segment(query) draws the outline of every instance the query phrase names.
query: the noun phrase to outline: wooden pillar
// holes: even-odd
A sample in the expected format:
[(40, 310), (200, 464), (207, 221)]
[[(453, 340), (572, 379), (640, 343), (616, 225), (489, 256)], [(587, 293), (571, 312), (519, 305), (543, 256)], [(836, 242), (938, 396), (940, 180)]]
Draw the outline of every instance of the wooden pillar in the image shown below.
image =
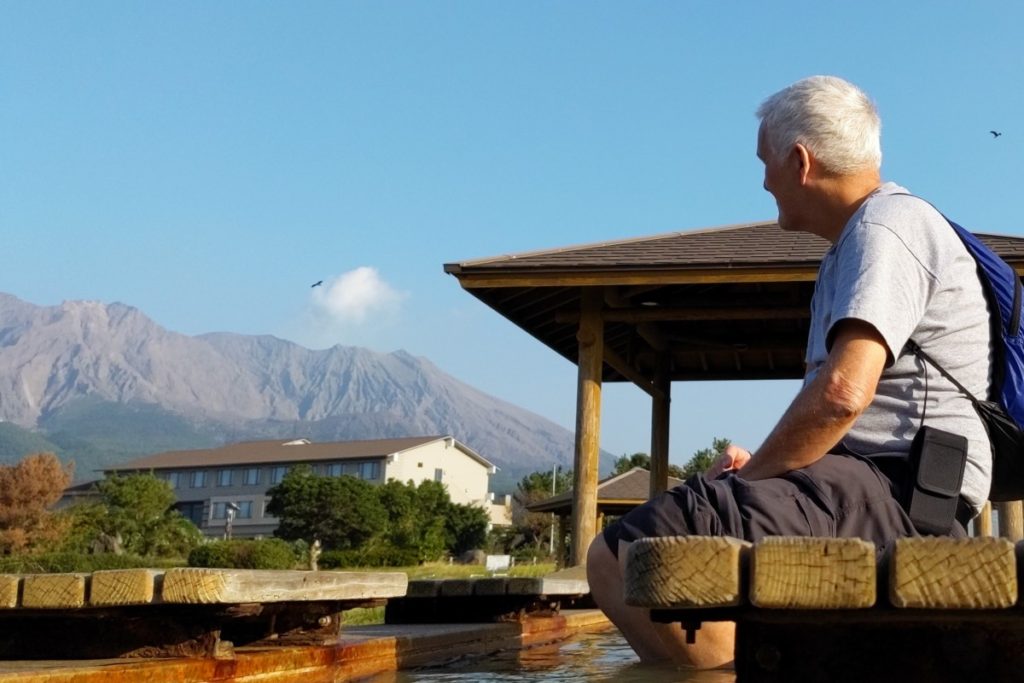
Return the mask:
[(986, 502), (979, 516), (974, 520), (975, 536), (984, 537), (990, 537), (993, 535), (992, 530), (992, 506), (991, 502)]
[(651, 449), (651, 465), (649, 491), (649, 497), (652, 498), (667, 489), (669, 456), (669, 435), (671, 392), (671, 381), (670, 372), (671, 356), (669, 351), (659, 352), (654, 379), (654, 388), (657, 390), (652, 398)]
[(599, 461), (600, 410), (603, 358), (603, 321), (601, 315), (604, 293), (598, 288), (583, 288), (581, 292), (581, 314), (577, 336), (579, 346), (578, 355), (578, 386), (574, 465), (573, 509), (572, 539), (570, 560), (573, 566), (584, 563), (589, 545), (596, 534), (597, 488)]
[(566, 538), (568, 531), (568, 516), (564, 515), (558, 515), (556, 547), (556, 556), (555, 554), (556, 569), (560, 569), (566, 566)]
[(1008, 539), (1014, 542), (1024, 540), (1024, 518), (1021, 501), (1008, 501), (996, 503), (994, 507), (998, 510), (1000, 536)]

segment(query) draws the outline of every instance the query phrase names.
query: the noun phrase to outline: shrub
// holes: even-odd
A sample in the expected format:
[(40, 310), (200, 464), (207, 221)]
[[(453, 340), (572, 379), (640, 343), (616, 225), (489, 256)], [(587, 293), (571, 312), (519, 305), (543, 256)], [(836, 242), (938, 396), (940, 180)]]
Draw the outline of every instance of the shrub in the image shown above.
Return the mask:
[(420, 563), (418, 550), (414, 548), (402, 548), (380, 545), (351, 550), (342, 550), (324, 551), (319, 558), (319, 567), (323, 569), (331, 569), (351, 567), (394, 567), (415, 566)]
[(0, 573), (52, 573), (91, 572), (100, 570), (140, 568), (152, 566), (151, 561), (138, 556), (126, 554), (85, 554), (66, 552), (14, 556), (0, 558)]
[(208, 567), (254, 569), (293, 569), (298, 561), (291, 544), (279, 539), (213, 541), (197, 547), (190, 552), (187, 564), (192, 567)]

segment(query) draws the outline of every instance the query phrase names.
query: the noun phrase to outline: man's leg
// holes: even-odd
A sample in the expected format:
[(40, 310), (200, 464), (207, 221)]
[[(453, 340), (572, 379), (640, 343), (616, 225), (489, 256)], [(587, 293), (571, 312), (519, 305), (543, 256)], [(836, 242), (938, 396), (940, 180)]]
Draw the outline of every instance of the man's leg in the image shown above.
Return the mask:
[(620, 543), (618, 559), (610, 550), (603, 535), (598, 535), (590, 546), (587, 559), (587, 575), (591, 593), (599, 607), (619, 629), (643, 662), (671, 660), (678, 665), (705, 669), (723, 666), (733, 661), (735, 625), (730, 622), (707, 622), (696, 632), (696, 641), (692, 644), (686, 643), (685, 634), (679, 624), (661, 624), (650, 621), (649, 610), (626, 605), (624, 601), (624, 564), (626, 543)]

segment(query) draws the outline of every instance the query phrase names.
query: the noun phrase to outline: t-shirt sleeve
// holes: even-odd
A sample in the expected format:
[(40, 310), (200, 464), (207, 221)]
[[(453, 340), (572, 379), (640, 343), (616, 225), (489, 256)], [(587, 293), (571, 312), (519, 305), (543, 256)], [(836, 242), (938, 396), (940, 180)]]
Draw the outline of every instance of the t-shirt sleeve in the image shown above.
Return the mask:
[(844, 320), (855, 319), (869, 323), (879, 332), (888, 348), (887, 367), (893, 363), (923, 317), (937, 280), (936, 276), (911, 250), (901, 237), (884, 225), (873, 223), (861, 223), (851, 227), (850, 234), (844, 235), (837, 251), (836, 294), (825, 344), (830, 351), (837, 324)]

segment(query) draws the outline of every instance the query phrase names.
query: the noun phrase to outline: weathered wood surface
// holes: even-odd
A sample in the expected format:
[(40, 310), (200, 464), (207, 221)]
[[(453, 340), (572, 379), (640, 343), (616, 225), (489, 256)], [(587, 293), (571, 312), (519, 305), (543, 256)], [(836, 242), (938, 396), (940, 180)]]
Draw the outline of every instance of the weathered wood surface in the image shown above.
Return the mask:
[(403, 573), (350, 572), (270, 570), (242, 570), (184, 568), (168, 570), (163, 576), (162, 599), (166, 603), (206, 604), (262, 603), (267, 602), (342, 600), (358, 600), (404, 596), (408, 585), (407, 576)]
[(80, 608), (85, 606), (87, 586), (90, 574), (72, 573), (70, 574), (36, 574), (24, 576), (22, 582), (22, 593), (21, 606), (25, 608), (46, 609), (57, 609)]
[(853, 538), (816, 538), (768, 537), (755, 544), (751, 558), (750, 600), (756, 607), (792, 609), (835, 609), (865, 608), (873, 606), (876, 600), (876, 553), (873, 543)]
[(590, 591), (586, 576), (585, 565), (568, 567), (548, 574), (542, 577), (513, 577), (508, 580), (507, 593), (511, 595), (538, 596), (554, 597), (587, 595)]
[[(625, 599), (628, 604), (654, 609), (656, 621), (701, 621), (701, 614), (687, 616), (687, 611), (703, 612), (710, 620), (739, 618), (755, 610), (836, 610), (867, 609), (871, 606), (939, 610), (999, 610), (1014, 606), (1019, 596), (1018, 563), (1014, 546), (1008, 539), (979, 537), (959, 539), (939, 537), (906, 538), (896, 542), (888, 558), (878, 558), (873, 544), (857, 539), (801, 538), (774, 537), (762, 539), (747, 552), (739, 541), (705, 537), (645, 539), (632, 544), (626, 556)], [(744, 578), (744, 552), (749, 556), (749, 577)]]
[(1024, 540), (1024, 503), (1021, 501), (1006, 501), (995, 503), (994, 508), (998, 511), (999, 527), (1000, 536), (1008, 539), (1013, 542)]
[(5, 609), (12, 609), (17, 607), (19, 603), (19, 590), (21, 582), (21, 577), (16, 575), (8, 575), (0, 574), (0, 610)]
[(91, 579), (89, 603), (94, 606), (113, 606), (150, 604), (160, 599), (159, 585), (162, 581), (163, 571), (148, 569), (125, 569), (123, 570), (104, 570), (93, 572)]
[(750, 548), (748, 542), (726, 537), (663, 537), (640, 539), (627, 548), (625, 586), (625, 602), (631, 606), (665, 608), (720, 607), (739, 605), (744, 595), (742, 582), (743, 558)]
[(1017, 601), (1018, 589), (1014, 545), (1007, 538), (978, 538), (965, 539), (939, 538), (914, 538), (900, 539), (895, 545), (890, 563), (889, 597), (895, 607), (934, 609), (994, 609), (1011, 607)]

